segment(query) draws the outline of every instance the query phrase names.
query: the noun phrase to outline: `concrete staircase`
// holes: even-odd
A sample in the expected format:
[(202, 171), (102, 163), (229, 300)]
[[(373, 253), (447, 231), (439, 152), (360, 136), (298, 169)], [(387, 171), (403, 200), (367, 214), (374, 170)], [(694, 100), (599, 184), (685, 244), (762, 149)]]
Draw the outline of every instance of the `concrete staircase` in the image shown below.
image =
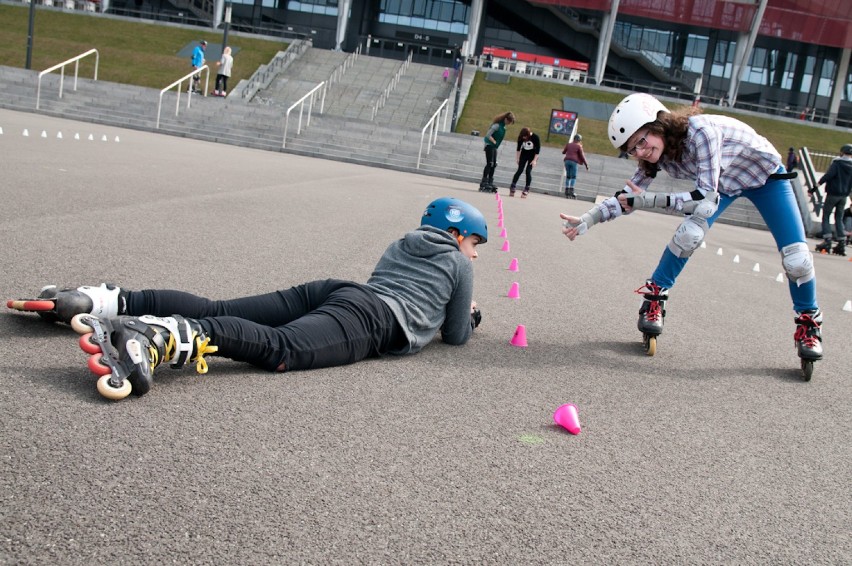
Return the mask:
[[(286, 109), (340, 66), (347, 54), (311, 48), (248, 102), (235, 97), (223, 98), (192, 95), (190, 108), (186, 108), (186, 93), (181, 94), (179, 114), (175, 115), (175, 91), (164, 94), (159, 129), (156, 128), (159, 90), (79, 78), (76, 92), (73, 88), (73, 77), (65, 79), (63, 98), (58, 97), (60, 75), (52, 74), (42, 78), (40, 108), (35, 110), (38, 72), (0, 66), (0, 83), (5, 88), (0, 107), (83, 121), (271, 151), (277, 151), (453, 179), (478, 185), (484, 165), (483, 141), (479, 136), (440, 132), (435, 146), (427, 151), (428, 131), (424, 137), (422, 128), (441, 103), (450, 95), (450, 86), (442, 81), (442, 68), (411, 63), (375, 120), (370, 120), (377, 99), (403, 62), (360, 55), (328, 92), (324, 114), (313, 114), (310, 125), (296, 136), (295, 115), (291, 117), (285, 150), (282, 146)], [(591, 171), (580, 170), (575, 191), (580, 200), (594, 201), (599, 195), (609, 196), (622, 187), (635, 169), (632, 162), (607, 156), (589, 155)], [(533, 172), (533, 192), (562, 196), (562, 156), (559, 149), (545, 147)], [(505, 195), (515, 169), (515, 139), (506, 139), (499, 153), (495, 183)], [(765, 225), (752, 205), (743, 198), (730, 208), (721, 222), (765, 229)], [(690, 190), (692, 185), (663, 176), (654, 182), (654, 190), (666, 191)], [(471, 68), (462, 90), (465, 97), (474, 74)]]

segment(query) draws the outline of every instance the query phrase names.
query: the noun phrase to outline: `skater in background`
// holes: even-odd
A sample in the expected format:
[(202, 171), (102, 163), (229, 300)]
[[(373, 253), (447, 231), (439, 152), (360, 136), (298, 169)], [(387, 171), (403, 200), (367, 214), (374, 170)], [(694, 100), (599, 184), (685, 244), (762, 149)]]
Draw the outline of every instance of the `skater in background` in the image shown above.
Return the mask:
[(798, 165), (798, 159), (794, 147), (790, 147), (788, 151), (787, 157), (786, 168), (787, 172), (794, 172)]
[(531, 173), (533, 168), (537, 165), (541, 147), (539, 136), (533, 132), (529, 127), (523, 127), (520, 132), (517, 140), (516, 161), (518, 167), (512, 179), (509, 196), (514, 197), (517, 183), (523, 171), (525, 174), (525, 186), (522, 193), (522, 198), (527, 198), (530, 189), (532, 177)]
[(445, 68), (442, 75), (443, 79), (443, 82), (448, 82), (449, 74), (450, 74), (449, 69), (450, 68), (446, 67)]
[(217, 70), (217, 74), (215, 86), (213, 94), (215, 96), (219, 96), (223, 97), (227, 96), (228, 84), (228, 80), (232, 73), (233, 59), (231, 54), (232, 50), (229, 46), (224, 48), (220, 61), (216, 62)]
[[(200, 374), (207, 371), (206, 355), (216, 355), (251, 364), (265, 370), (278, 372), (338, 366), (385, 354), (414, 354), (427, 345), (439, 331), (445, 344), (464, 345), (482, 318), (473, 299), (473, 260), (478, 257), (477, 246), (488, 241), (486, 219), (474, 206), (453, 198), (440, 198), (427, 205), (418, 228), (389, 245), (365, 284), (331, 279), (311, 282), (288, 289), (250, 297), (215, 301), (176, 290), (129, 290), (110, 285), (61, 290), (46, 288), (39, 300), (7, 302), (7, 306), (18, 310), (38, 311), (47, 318), (71, 323), (80, 334), (95, 328), (106, 332), (129, 378), (108, 386), (110, 370), (95, 360), (103, 350), (89, 340), (81, 340), (81, 347), (95, 359), (89, 367), (102, 376), (97, 387), (105, 397), (119, 399), (132, 392), (141, 396), (152, 386), (154, 368), (167, 361), (176, 368), (191, 362)], [(45, 303), (54, 306), (49, 310), (37, 305)]]
[(576, 199), (574, 189), (575, 188), (578, 165), (583, 165), (587, 171), (590, 169), (585, 157), (582, 146), (582, 135), (576, 134), (570, 142), (565, 145), (562, 151), (564, 158), (564, 165), (566, 173), (565, 190), (565, 198)]
[[(657, 208), (688, 215), (677, 229), (651, 276), (637, 291), (645, 296), (638, 323), (639, 328), (647, 337), (661, 334), (669, 292), (691, 255), (700, 245), (710, 227), (732, 202), (741, 196), (748, 198), (757, 208), (776, 241), (795, 311), (795, 342), (803, 363), (821, 359), (823, 354), (821, 333), (822, 315), (817, 305), (815, 272), (800, 213), (780, 155), (769, 142), (744, 123), (729, 117), (702, 114), (698, 108), (685, 108), (671, 113), (655, 98), (646, 94), (632, 94), (623, 99), (611, 115), (607, 133), (613, 146), (624, 150), (637, 159), (638, 169), (623, 190), (578, 217), (562, 214), (565, 225), (562, 232), (572, 241), (597, 223), (609, 221), (642, 208)], [(645, 192), (661, 170), (674, 177), (694, 180), (694, 188), (691, 192), (662, 193)]]
[[(191, 65), (193, 69), (198, 70), (205, 65), (205, 53), (207, 45), (206, 40), (201, 40), (197, 46), (193, 50), (191, 58)], [(191, 91), (194, 93), (201, 93), (200, 86), (200, 72), (192, 75), (191, 86)]]
[[(821, 228), (824, 241), (815, 248), (817, 252), (830, 252), (838, 255), (845, 256), (845, 249), (846, 239), (843, 227), (843, 212), (852, 187), (852, 144), (847, 144), (841, 147), (840, 156), (834, 159), (826, 172), (818, 181), (818, 185), (826, 184), (825, 197), (823, 204)], [(834, 234), (832, 234), (831, 221), (833, 215), (834, 221)], [(835, 246), (832, 250), (832, 237), (836, 238)]]
[(505, 136), (507, 126), (512, 125), (515, 121), (515, 115), (511, 112), (506, 112), (496, 116), (485, 135), (483, 135), (486, 164), (484, 168), (479, 190), (485, 192), (496, 192), (497, 190), (493, 183), (493, 179), (497, 164), (497, 156), (498, 150)]

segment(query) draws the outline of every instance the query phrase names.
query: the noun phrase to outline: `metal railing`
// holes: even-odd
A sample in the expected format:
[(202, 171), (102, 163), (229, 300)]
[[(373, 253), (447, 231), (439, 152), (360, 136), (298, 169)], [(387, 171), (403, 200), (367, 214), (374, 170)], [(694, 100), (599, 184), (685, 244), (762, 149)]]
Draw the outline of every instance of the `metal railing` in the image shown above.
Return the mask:
[(296, 135), (300, 135), (302, 128), (302, 123), (306, 100), (308, 104), (307, 119), (306, 117), (305, 128), (309, 126), (313, 109), (314, 101), (317, 96), (321, 96), (319, 113), (322, 114), (324, 110), (325, 95), (327, 91), (325, 87), (327, 82), (323, 81), (302, 97), (287, 109), (286, 113), (284, 131), (282, 145), (282, 149), (286, 148), (287, 133), (289, 124), (290, 112), (298, 106), (299, 108), (299, 118)]
[(449, 97), (442, 102), (442, 103), (423, 128), (421, 132), (420, 144), (416, 168), (419, 169), (421, 164), (421, 159), (423, 151), (423, 144), (427, 129), (430, 130), (429, 135), (426, 152), (427, 156), (430, 153), (431, 149), (437, 142), (437, 133), (438, 135), (440, 117), (442, 113), (444, 118), (443, 129), (446, 130), (447, 124), (447, 117), (449, 113)]
[(248, 80), (239, 90), (239, 96), (243, 99), (251, 99), (260, 90), (266, 88), (279, 73), (302, 55), (306, 51), (312, 47), (312, 41), (308, 40), (297, 40), (290, 44), (284, 52), (278, 52), (267, 65), (262, 65)]
[(59, 98), (62, 98), (63, 94), (65, 67), (72, 62), (75, 63), (74, 78), (74, 85), (73, 90), (77, 91), (77, 81), (79, 70), (79, 61), (84, 58), (92, 54), (95, 54), (95, 59), (94, 80), (97, 80), (99, 61), (99, 53), (97, 49), (90, 49), (90, 50), (66, 61), (53, 66), (40, 72), (38, 78), (36, 108), (38, 111), (40, 104), (40, 96), (41, 82), (44, 75), (61, 68), (61, 73), (59, 93)]
[(176, 117), (179, 113), (181, 92), (182, 90), (182, 82), (189, 81), (187, 96), (187, 101), (186, 108), (191, 108), (192, 85), (191, 83), (192, 77), (203, 72), (206, 72), (204, 84), (203, 95), (206, 96), (209, 83), (209, 68), (206, 64), (198, 69), (192, 71), (161, 90), (159, 96), (155, 129), (158, 129), (160, 125), (160, 118), (163, 99), (164, 94), (171, 89), (177, 87), (176, 105), (175, 112)]
[(374, 120), (379, 110), (384, 107), (390, 95), (396, 87), (400, 79), (405, 73), (411, 63), (413, 56), (413, 51), (410, 51), (408, 56), (401, 65), (374, 105), (371, 117), (371, 121)]

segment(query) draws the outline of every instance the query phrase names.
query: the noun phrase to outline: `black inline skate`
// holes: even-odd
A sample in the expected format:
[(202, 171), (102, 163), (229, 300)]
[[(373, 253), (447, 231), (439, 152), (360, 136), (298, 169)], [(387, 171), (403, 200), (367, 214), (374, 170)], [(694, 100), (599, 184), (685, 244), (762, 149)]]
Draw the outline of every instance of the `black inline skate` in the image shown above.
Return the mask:
[(662, 333), (665, 315), (665, 307), (668, 297), (668, 289), (659, 286), (650, 280), (634, 292), (643, 295), (644, 300), (640, 308), (637, 327), (643, 335), (643, 342), (647, 355), (652, 356), (656, 354), (657, 337)]
[(210, 344), (210, 340), (198, 321), (176, 315), (164, 318), (147, 315), (139, 317), (121, 316), (110, 318), (99, 318), (90, 314), (77, 314), (71, 321), (72, 328), (81, 335), (79, 343), (82, 350), (90, 355), (87, 367), (99, 377), (97, 388), (101, 395), (112, 400), (120, 400), (132, 393), (142, 396), (149, 391), (153, 383), (153, 374), (156, 367), (163, 363), (168, 363), (176, 370), (188, 363), (195, 364), (198, 373), (203, 374), (207, 372), (207, 363), (203, 355), (215, 353), (219, 348)]
[(810, 381), (813, 373), (813, 363), (822, 359), (823, 355), (822, 340), (821, 335), (822, 313), (818, 309), (814, 311), (803, 311), (795, 320), (797, 327), (794, 335), (794, 339), (798, 355), (801, 360), (801, 365), (804, 381)]
[(59, 289), (54, 285), (44, 286), (36, 299), (7, 300), (7, 307), (13, 309), (25, 312), (35, 312), (44, 319), (53, 322), (70, 323), (72, 318), (78, 314), (90, 314), (103, 318), (113, 317), (124, 313), (126, 306), (126, 298), (127, 292), (114, 285), (104, 283), (97, 287), (87, 286)]
[(832, 251), (833, 254), (846, 257), (845, 247), (846, 247), (845, 241), (840, 240), (842, 241), (838, 241)]
[(816, 246), (815, 249), (816, 252), (826, 254), (831, 252), (831, 248), (832, 242), (831, 238), (827, 238), (821, 243)]

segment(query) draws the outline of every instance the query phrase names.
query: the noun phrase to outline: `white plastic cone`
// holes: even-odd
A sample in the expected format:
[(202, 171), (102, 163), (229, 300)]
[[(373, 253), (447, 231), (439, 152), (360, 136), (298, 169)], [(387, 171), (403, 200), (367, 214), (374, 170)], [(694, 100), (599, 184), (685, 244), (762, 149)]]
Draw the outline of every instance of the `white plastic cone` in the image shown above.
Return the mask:
[(848, 312), (852, 312), (852, 300), (847, 300), (842, 309), (844, 311)]
[(91, 134), (89, 134), (88, 139), (88, 141), (93, 141), (94, 139), (93, 135)]
[(760, 268), (759, 263), (755, 263), (755, 264), (752, 270), (753, 272), (758, 273), (760, 272)]
[(47, 134), (45, 130), (43, 130), (41, 134), (42, 139), (47, 137)]
[(107, 136), (105, 135), (103, 135), (102, 140), (103, 141), (105, 142), (108, 141)]
[(718, 248), (716, 255), (720, 255), (719, 256), (723, 255), (723, 251), (722, 248)]
[(62, 139), (63, 137), (62, 133), (60, 130), (57, 134), (57, 139)]
[(706, 242), (704, 241), (702, 241), (700, 246), (702, 249), (706, 249), (707, 247)]
[(0, 135), (4, 134), (3, 133), (3, 130), (1, 126), (0, 128)]
[(75, 133), (74, 139), (79, 141), (80, 137), (79, 133)]
[(119, 136), (115, 136), (115, 140), (114, 140), (117, 144), (120, 140), (119, 139)]
[(735, 257), (733, 259), (733, 263), (740, 263), (740, 260), (739, 255), (735, 255)]
[(775, 281), (780, 283), (781, 282), (784, 280), (783, 273), (779, 273), (776, 278)]
[(28, 137), (29, 135), (29, 133), (27, 129), (24, 129), (22, 134), (24, 137)]

